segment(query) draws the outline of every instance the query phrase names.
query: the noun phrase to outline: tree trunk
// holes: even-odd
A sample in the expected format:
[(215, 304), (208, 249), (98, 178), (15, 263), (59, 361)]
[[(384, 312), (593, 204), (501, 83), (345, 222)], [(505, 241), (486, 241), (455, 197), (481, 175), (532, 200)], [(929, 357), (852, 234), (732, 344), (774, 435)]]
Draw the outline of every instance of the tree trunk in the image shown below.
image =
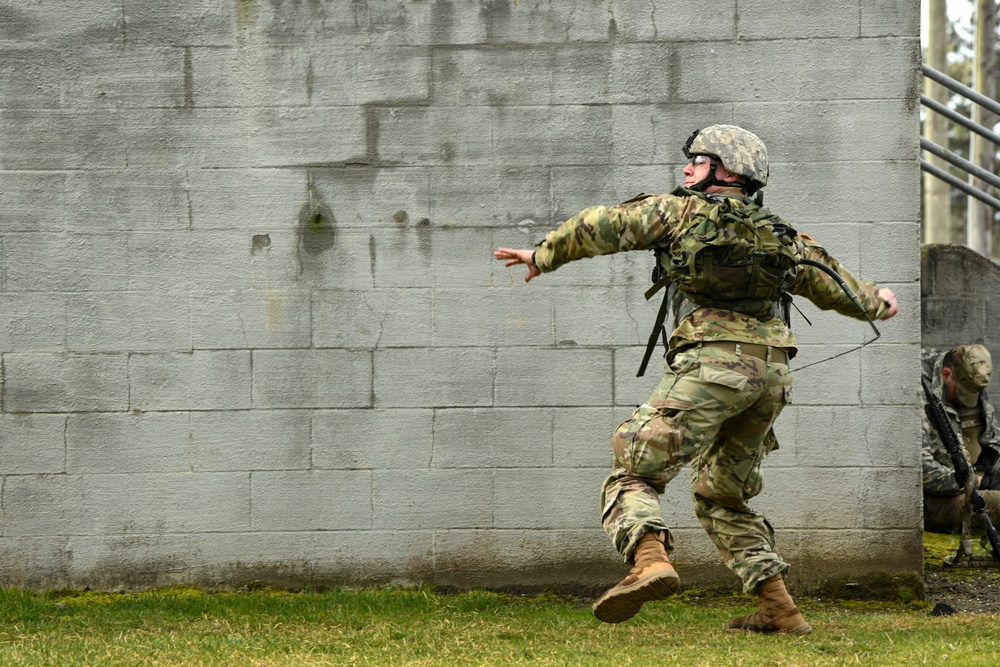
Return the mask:
[[(973, 89), (990, 99), (996, 99), (995, 60), (996, 5), (994, 0), (977, 0), (974, 72)], [(967, 246), (987, 257), (992, 256), (992, 231), (994, 212), (992, 208), (971, 197), (968, 201)], [(971, 133), (970, 144), (970, 161), (993, 174), (995, 149), (993, 143), (975, 133)], [(991, 130), (996, 122), (995, 115), (977, 104), (972, 104), (972, 120)], [(969, 183), (978, 190), (993, 194), (991, 185), (970, 175)]]
[[(923, 173), (923, 242), (928, 243), (950, 243), (950, 187), (936, 177)], [(928, 39), (925, 57), (927, 65), (941, 72), (947, 72), (947, 21), (946, 0), (928, 0)], [(933, 143), (946, 148), (948, 144), (947, 120), (933, 111), (925, 110), (924, 136)], [(928, 78), (923, 78), (924, 91), (927, 96), (942, 104), (947, 104), (948, 94), (944, 87)], [(925, 154), (925, 159), (939, 169), (947, 170), (947, 163), (933, 155)]]

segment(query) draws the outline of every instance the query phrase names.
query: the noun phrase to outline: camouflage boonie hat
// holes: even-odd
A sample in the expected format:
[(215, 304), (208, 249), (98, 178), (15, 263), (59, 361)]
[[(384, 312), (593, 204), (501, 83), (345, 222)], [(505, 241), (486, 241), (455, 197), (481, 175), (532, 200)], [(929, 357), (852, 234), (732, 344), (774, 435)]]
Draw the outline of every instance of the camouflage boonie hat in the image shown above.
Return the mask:
[(992, 368), (991, 356), (987, 348), (978, 344), (960, 345), (952, 350), (953, 364), (956, 380), (956, 388), (959, 401), (967, 407), (975, 407), (978, 401), (980, 391), (990, 384)]
[(754, 134), (743, 128), (732, 125), (713, 125), (701, 130), (696, 130), (688, 140), (683, 149), (685, 156), (689, 158), (694, 155), (710, 155), (718, 157), (725, 169), (732, 173), (746, 177), (760, 188), (765, 186), (769, 173), (768, 153), (765, 144)]

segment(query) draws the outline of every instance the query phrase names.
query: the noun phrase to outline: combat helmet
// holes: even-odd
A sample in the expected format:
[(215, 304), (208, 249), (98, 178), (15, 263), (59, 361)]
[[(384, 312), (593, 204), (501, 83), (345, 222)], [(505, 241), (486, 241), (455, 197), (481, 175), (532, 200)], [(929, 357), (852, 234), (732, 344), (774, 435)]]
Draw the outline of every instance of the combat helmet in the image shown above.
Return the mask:
[[(769, 172), (767, 149), (762, 140), (754, 134), (738, 126), (717, 124), (693, 132), (683, 147), (684, 154), (689, 159), (697, 155), (706, 155), (721, 163), (724, 168), (730, 172), (744, 177), (749, 181), (742, 187), (747, 194), (751, 194), (766, 185)], [(709, 177), (691, 188), (701, 190), (713, 185), (722, 186), (730, 186), (734, 184), (718, 181), (715, 177), (715, 165), (710, 171)]]

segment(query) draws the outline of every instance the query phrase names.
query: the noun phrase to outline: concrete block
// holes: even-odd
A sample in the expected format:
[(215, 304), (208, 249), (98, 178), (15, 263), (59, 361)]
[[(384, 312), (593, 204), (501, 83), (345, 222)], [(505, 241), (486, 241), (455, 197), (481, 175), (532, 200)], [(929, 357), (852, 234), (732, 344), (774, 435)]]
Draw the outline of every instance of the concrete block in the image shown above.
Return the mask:
[(611, 437), (615, 429), (627, 416), (622, 411), (606, 408), (560, 408), (553, 412), (552, 438), (553, 442), (553, 465), (562, 468), (585, 468), (610, 466), (612, 454)]
[(246, 531), (234, 533), (145, 535), (71, 538), (67, 548), (74, 555), (68, 567), (70, 587), (89, 587), (101, 590), (139, 590), (177, 585), (194, 585), (212, 589), (224, 581), (240, 586), (256, 583), (283, 589), (304, 585), (320, 587), (330, 586), (386, 585), (422, 581), (420, 574), (431, 572), (433, 532), (429, 531), (347, 531), (253, 532)]
[(426, 409), (393, 409), (314, 410), (312, 420), (312, 467), (318, 469), (425, 469), (430, 467), (433, 450), (433, 411)]
[[(862, 355), (860, 350), (849, 351), (856, 346), (846, 345), (800, 345), (797, 355), (790, 365), (794, 379), (792, 403), (798, 405), (856, 405), (860, 400), (861, 363)], [(831, 358), (835, 355), (847, 352), (842, 356)], [(808, 368), (803, 367), (816, 363)]]
[(402, 407), (437, 407), (481, 406), (493, 404), (494, 359), (492, 350), (483, 348), (402, 348), (396, 349), (376, 350), (374, 354), (374, 405), (379, 408)]
[(66, 225), (69, 215), (67, 207), (66, 185), (67, 175), (62, 173), (28, 173), (3, 171), (0, 175), (0, 204), (5, 212), (5, 234), (16, 232), (51, 232)]
[[(575, 344), (585, 346), (612, 346), (644, 344), (652, 328), (652, 322), (647, 323), (643, 319), (643, 326), (640, 330), (640, 320), (630, 311), (629, 302), (632, 295), (627, 287), (598, 290), (583, 288), (566, 287), (552, 290), (554, 310), (555, 338), (559, 344)], [(642, 289), (633, 288), (631, 292), (639, 293), (640, 301)]]
[[(782, 531), (779, 527), (779, 546), (782, 554), (794, 563), (809, 563), (809, 568), (792, 568), (792, 585), (818, 583), (840, 577), (853, 581), (868, 574), (896, 572), (919, 577), (922, 570), (923, 546), (922, 531), (912, 529), (872, 530), (857, 529), (832, 531), (820, 529), (803, 529)], [(857, 559), (859, 545), (863, 545), (863, 558)]]
[(569, 470), (550, 468), (546, 469), (497, 470), (495, 481), (496, 498), (494, 513), (494, 523), (497, 528), (566, 529), (591, 528), (600, 524), (600, 511), (599, 492), (603, 478), (608, 474), (606, 468), (588, 469), (574, 468)]
[(14, 352), (3, 354), (4, 375), (3, 404), (5, 413), (28, 412), (58, 412), (121, 411), (129, 408), (129, 388), (126, 354), (78, 355), (70, 354)]
[(409, 289), (329, 290), (314, 290), (312, 294), (312, 344), (318, 347), (331, 347), (357, 349), (370, 349), (390, 347), (424, 347), (432, 343), (432, 290), (416, 288)]
[(922, 479), (919, 465), (901, 469), (867, 469), (862, 472), (866, 480), (861, 489), (862, 505), (861, 527), (873, 529), (907, 529), (917, 531), (923, 531), (922, 490)]
[(197, 231), (133, 232), (128, 237), (128, 288), (135, 291), (161, 291), (165, 285), (177, 290), (190, 290), (196, 295), (211, 291), (223, 293), (235, 290), (265, 293), (270, 288), (279, 290), (292, 284), (306, 266), (296, 255), (298, 239), (296, 234), (282, 231), (261, 235), (255, 230), (231, 231)]
[(31, 414), (14, 414), (0, 416), (0, 468), (8, 475), (41, 474), (66, 473), (66, 443), (65, 439), (66, 419), (65, 415)]
[(508, 0), (493, 5), (488, 15), (489, 27), (489, 38), (492, 43), (507, 44), (579, 42), (605, 42), (612, 34), (610, 12), (596, 10), (579, 12), (577, 7), (559, 4), (540, 5), (521, 5), (516, 0)]
[[(801, 467), (794, 470), (786, 470), (781, 474), (771, 474), (767, 476), (763, 490), (754, 504), (754, 509), (764, 514), (777, 530), (792, 528), (831, 529), (848, 529), (856, 527), (858, 518), (864, 514), (864, 486), (867, 481), (861, 468), (825, 468)], [(831, 503), (831, 499), (836, 499), (835, 505)]]
[(491, 165), (496, 158), (492, 132), (486, 129), (493, 127), (495, 110), (484, 107), (397, 107), (389, 109), (377, 109), (373, 111), (376, 135), (375, 140), (376, 153), (379, 159), (400, 166), (443, 165)]
[(190, 105), (190, 81), (186, 80), (186, 72), (190, 67), (190, 56), (185, 48), (135, 48), (117, 49), (111, 53), (106, 47), (88, 45), (82, 47), (74, 45), (74, 49), (62, 53), (61, 93), (65, 106), (81, 109), (179, 108)]
[[(184, 168), (252, 168), (301, 167), (367, 161), (367, 124), (364, 110), (356, 108), (254, 108), (150, 109), (130, 116), (124, 128), (130, 166), (151, 169)], [(329, 132), (330, 127), (338, 127), (338, 132)]]
[(427, 224), (430, 213), (430, 175), (439, 171), (421, 167), (375, 167), (364, 165), (339, 168), (315, 168), (308, 171), (311, 189), (307, 192), (312, 201), (328, 209), (338, 229), (353, 229), (357, 231), (402, 230)]
[[(758, 134), (767, 145), (769, 159), (774, 162), (813, 162), (866, 161), (880, 162), (896, 159), (911, 152), (913, 127), (909, 122), (900, 122), (900, 118), (909, 118), (912, 113), (912, 104), (909, 100), (889, 99), (874, 100), (782, 102), (741, 102), (733, 105), (733, 114), (739, 124)], [(812, 122), (802, 123), (802, 118), (816, 119)]]
[(70, 538), (47, 536), (43, 537), (0, 537), (0, 577), (6, 586), (37, 591), (64, 589), (68, 587), (67, 571), (72, 561), (72, 553), (67, 547)]
[(920, 35), (921, 12), (916, 11), (913, 4), (904, 0), (862, 0), (860, 5), (861, 17), (861, 29), (860, 33), (862, 37), (871, 37), (894, 36), (916, 38)]
[[(677, 72), (675, 102), (706, 102), (781, 99), (793, 90), (798, 101), (833, 99), (912, 99), (919, 84), (916, 66), (920, 61), (919, 43), (913, 40), (859, 40), (845, 39), (825, 39), (822, 50), (817, 50), (815, 41), (806, 39), (717, 42), (688, 42), (675, 44), (677, 62), (699, 62), (697, 68), (680, 68)], [(702, 72), (724, 70), (731, 75), (715, 79), (706, 78)], [(863, 69), (867, 75), (860, 80), (856, 73)], [(766, 72), (761, 72), (760, 63), (767, 62)], [(856, 9), (854, 31), (858, 30)], [(900, 76), (900, 72), (911, 72), (909, 76)], [(837, 30), (837, 22), (831, 22), (833, 29)]]
[[(547, 225), (550, 220), (550, 186), (549, 171), (543, 168), (455, 167), (441, 167), (430, 172), (430, 219), (438, 224), (468, 227), (492, 227), (503, 224), (514, 225), (531, 224), (537, 221)], [(410, 216), (410, 223), (418, 223)]]
[[(706, 104), (661, 106), (650, 104), (626, 104), (616, 105), (612, 108), (614, 163), (627, 165), (644, 164), (670, 165), (676, 176), (676, 182), (651, 183), (648, 188), (636, 185), (634, 193), (647, 192), (653, 194), (669, 192), (682, 181), (681, 172), (685, 162), (682, 147), (693, 131), (711, 124), (744, 124), (745, 120), (734, 115), (734, 106), (730, 101)], [(619, 193), (620, 202), (633, 196)]]
[(129, 529), (128, 517), (131, 505), (127, 489), (127, 475), (95, 475), (91, 476), (73, 475), (12, 475), (4, 478), (3, 499), (4, 512), (3, 531), (5, 537), (36, 536), (58, 536), (119, 533)]
[(0, 62), (0, 82), (3, 92), (0, 96), (0, 108), (47, 109), (55, 109), (63, 106), (62, 90), (63, 78), (63, 67), (62, 54), (58, 51), (50, 48), (24, 47), (16, 48), (4, 48), (2, 62)]
[(0, 294), (0, 350), (15, 350), (29, 352), (61, 352), (66, 350), (66, 335), (65, 296), (61, 294), (55, 295), (37, 292)]
[(375, 235), (352, 230), (340, 231), (333, 225), (324, 225), (322, 233), (307, 227), (293, 233), (270, 234), (271, 243), (267, 252), (258, 254), (266, 273), (255, 267), (255, 280), (261, 282), (263, 277), (265, 283), (282, 283), (288, 277), (302, 282), (314, 289), (366, 290), (374, 287), (375, 264), (378, 252), (378, 241)]
[(51, 292), (125, 291), (127, 285), (127, 239), (120, 235), (104, 234), (61, 234), (26, 233), (22, 234), (5, 234), (3, 239), (4, 283), (7, 292), (33, 292), (41, 290)]
[(912, 405), (920, 391), (920, 348), (918, 344), (881, 345), (877, 343), (861, 351), (861, 399), (864, 404), (885, 405)]
[(949, 348), (967, 341), (982, 341), (987, 339), (988, 332), (995, 331), (996, 315), (987, 312), (986, 301), (976, 297), (944, 296), (942, 297), (928, 297), (921, 299), (922, 344), (926, 346)]
[(187, 351), (192, 350), (192, 321), (189, 295), (182, 291), (165, 291), (161, 292), (90, 292), (66, 301), (66, 345), (73, 352), (108, 352)]
[(188, 453), (190, 432), (187, 415), (182, 413), (148, 414), (118, 413), (93, 413), (69, 416), (65, 431), (66, 471), (72, 474), (99, 474), (111, 471), (117, 473), (183, 472), (189, 470)]
[[(188, 197), (185, 207), (185, 221), (195, 230), (245, 230), (250, 227), (261, 232), (271, 232), (276, 229), (289, 230), (298, 228), (301, 224), (300, 215), (304, 205), (309, 204), (308, 174), (299, 169), (280, 169), (226, 169), (198, 170), (188, 173), (186, 184)], [(190, 209), (190, 221), (186, 219)]]
[(919, 410), (914, 407), (822, 406), (798, 406), (794, 412), (794, 439), (782, 442), (783, 448), (794, 450), (796, 465), (814, 465), (820, 467), (869, 467), (904, 468), (917, 466), (921, 439)]
[(530, 468), (551, 466), (553, 461), (553, 428), (554, 410), (531, 408), (518, 409), (486, 408), (482, 409), (435, 409), (433, 429), (434, 445), (432, 464), (433, 468)]
[[(468, 587), (501, 587), (510, 582), (543, 590), (558, 585), (602, 587), (619, 580), (628, 572), (601, 529), (568, 530), (435, 530), (435, 557), (434, 582), (440, 585)], [(469, 558), (469, 554), (488, 554), (491, 560)]]
[(613, 16), (614, 26), (618, 39), (627, 42), (658, 42), (669, 43), (691, 40), (731, 40), (736, 37), (735, 25), (739, 15), (736, 0), (726, 0), (714, 5), (712, 12), (706, 12), (694, 5), (672, 5), (668, 8), (640, 0), (620, 0), (609, 7)]
[[(555, 69), (555, 60), (566, 52), (562, 49), (554, 51), (550, 48), (533, 46), (528, 48), (508, 49), (465, 49), (436, 51), (433, 64), (434, 98), (435, 105), (454, 107), (461, 106), (474, 107), (548, 105), (552, 100), (552, 89), (556, 82), (568, 73)], [(595, 57), (588, 65), (587, 71), (598, 69), (603, 59)], [(596, 47), (606, 54), (607, 47)], [(579, 104), (585, 100), (574, 100)]]
[(172, 473), (131, 475), (126, 478), (129, 506), (128, 516), (130, 532), (155, 534), (246, 531), (250, 526), (250, 474), (245, 472), (227, 473)]
[(93, 2), (75, 1), (57, 5), (31, 6), (22, 5), (11, 8), (4, 13), (5, 30), (0, 39), (0, 44), (18, 46), (27, 44), (38, 45), (51, 49), (53, 45), (66, 46), (77, 44), (81, 35), (85, 35), (91, 44), (104, 44), (109, 47), (121, 48), (124, 41), (124, 25), (121, 3), (116, 0), (94, 0)]
[(126, 140), (122, 137), (122, 126), (125, 120), (121, 112), (111, 109), (96, 111), (81, 111), (61, 109), (0, 109), (0, 140), (5, 148), (0, 159), (0, 170), (45, 170), (110, 169), (125, 168), (128, 160)]
[[(124, 12), (126, 41), (130, 45), (212, 46), (229, 46), (235, 42), (237, 26), (247, 19), (243, 8), (238, 6), (235, 12), (228, 8), (223, 8), (209, 0), (181, 0), (165, 5), (151, 5), (140, 0), (125, 0), (119, 11)], [(170, 26), (170, 30), (164, 30), (163, 26)]]
[(338, 42), (309, 50), (310, 102), (315, 106), (350, 106), (428, 103), (430, 97), (431, 77), (431, 57), (428, 48), (404, 46), (360, 46), (347, 50)]
[(310, 97), (309, 84), (311, 53), (299, 45), (267, 45), (255, 44), (249, 48), (245, 46), (233, 48), (190, 48), (188, 57), (191, 71), (190, 103), (197, 107), (293, 107), (308, 106)]
[(329, 530), (364, 530), (371, 528), (373, 508), (370, 501), (372, 492), (372, 473), (368, 471), (309, 471), (294, 471), (254, 472), (251, 477), (252, 529), (264, 531)]
[[(617, 44), (612, 48), (610, 56), (611, 61), (609, 81), (610, 94), (608, 100), (614, 104), (628, 104), (669, 103), (673, 101), (674, 80), (676, 72), (679, 68), (672, 50), (664, 47), (662, 42), (655, 42), (651, 44)], [(636, 63), (642, 63), (642, 67), (637, 67)]]
[(609, 161), (612, 153), (611, 136), (611, 106), (574, 105), (569, 106), (535, 107), (496, 107), (493, 148), (495, 160), (504, 165), (603, 165)]
[(860, 15), (858, 3), (850, 0), (836, 0), (819, 7), (796, 5), (792, 7), (779, 7), (774, 4), (759, 0), (740, 0), (737, 21), (737, 29), (742, 38), (751, 40), (760, 39), (786, 39), (791, 33), (802, 38), (859, 37)]
[(864, 224), (860, 226), (862, 254), (862, 269), (866, 278), (881, 283), (888, 281), (899, 283), (910, 282), (916, 283), (920, 277), (920, 267), (919, 263), (920, 233), (919, 224), (913, 222), (888, 224)]
[[(132, 169), (123, 170), (76, 171), (65, 174), (65, 225), (67, 229), (82, 233), (88, 232), (138, 230), (142, 231), (185, 230), (190, 226), (190, 198), (187, 192), (189, 186), (183, 173), (156, 171), (142, 172)], [(113, 210), (116, 214), (108, 215)]]
[(306, 469), (310, 467), (311, 430), (311, 412), (304, 410), (254, 410), (250, 411), (216, 411), (192, 412), (188, 414), (190, 430), (189, 466), (192, 472), (222, 472)]
[(435, 347), (473, 345), (481, 346), (548, 345), (553, 344), (553, 307), (550, 299), (545, 297), (554, 293), (543, 288), (535, 290), (532, 285), (530, 297), (525, 289), (494, 288), (484, 291), (480, 289), (436, 289), (433, 294), (433, 339)]
[(496, 356), (496, 406), (596, 406), (607, 405), (611, 401), (613, 374), (611, 349), (539, 348), (500, 348)]
[(551, 95), (548, 104), (580, 104), (603, 103), (614, 99), (611, 94), (616, 82), (612, 75), (612, 56), (615, 52), (611, 43), (602, 43), (591, 42), (580, 44), (576, 43), (559, 46), (551, 51), (552, 61), (550, 70), (552, 74), (550, 89)]
[[(614, 402), (617, 421), (615, 426), (630, 416), (632, 409), (644, 402), (650, 397), (667, 373), (671, 373), (665, 363), (665, 351), (661, 340), (652, 353), (643, 377), (637, 375), (645, 350), (645, 345), (614, 349)], [(649, 331), (653, 330), (650, 324)]]
[(372, 358), (369, 352), (334, 349), (308, 349), (304, 350), (254, 350), (253, 355), (253, 408), (343, 408), (370, 406), (374, 399), (372, 392)]
[(372, 475), (372, 527), (377, 530), (404, 530), (458, 528), (485, 528), (493, 525), (494, 474), (488, 470), (415, 470), (375, 471)]
[(374, 265), (375, 286), (380, 288), (393, 287), (455, 287), (459, 288), (488, 287), (493, 284), (494, 265), (499, 263), (492, 254), (497, 245), (496, 239), (475, 228), (466, 229), (433, 225), (382, 233), (374, 237), (374, 251), (377, 255)]
[(211, 290), (192, 292), (190, 299), (191, 345), (196, 349), (214, 349), (301, 348), (310, 346), (310, 293), (295, 284), (285, 287), (257, 287), (243, 291), (225, 291)]
[(195, 351), (187, 353), (130, 354), (128, 365), (131, 408), (146, 411), (179, 410), (212, 410), (245, 409), (251, 407), (251, 355), (249, 351)]
[[(868, 221), (912, 221), (919, 218), (919, 199), (914, 188), (919, 186), (919, 168), (909, 159), (897, 162), (879, 163), (840, 162), (836, 163), (772, 163), (766, 196), (766, 203), (799, 230), (809, 231), (806, 226), (821, 222)], [(830, 182), (841, 183), (852, 191), (851, 197), (844, 197), (842, 188), (830, 188)], [(810, 197), (802, 197), (801, 192), (810, 192)]]

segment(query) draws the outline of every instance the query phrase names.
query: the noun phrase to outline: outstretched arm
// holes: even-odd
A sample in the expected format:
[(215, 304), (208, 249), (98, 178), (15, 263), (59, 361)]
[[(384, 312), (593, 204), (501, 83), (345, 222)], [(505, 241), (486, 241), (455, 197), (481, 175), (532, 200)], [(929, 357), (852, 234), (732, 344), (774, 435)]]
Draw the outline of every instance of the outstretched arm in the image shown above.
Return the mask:
[(494, 254), (495, 258), (499, 260), (506, 260), (505, 266), (512, 266), (520, 264), (527, 264), (528, 272), (525, 277), (525, 282), (529, 282), (533, 278), (541, 274), (541, 273), (534, 263), (534, 251), (530, 249), (517, 249), (499, 248)]

